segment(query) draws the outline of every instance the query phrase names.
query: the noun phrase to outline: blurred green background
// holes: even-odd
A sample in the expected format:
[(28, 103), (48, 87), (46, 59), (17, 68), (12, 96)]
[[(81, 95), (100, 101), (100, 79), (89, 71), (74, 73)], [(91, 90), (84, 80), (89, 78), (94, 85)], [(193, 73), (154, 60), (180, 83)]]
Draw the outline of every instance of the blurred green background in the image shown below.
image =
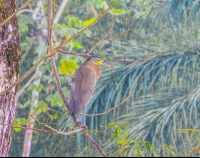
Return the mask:
[[(87, 125), (93, 138), (102, 148), (108, 156), (186, 156), (199, 147), (199, 131), (200, 89), (199, 84), (200, 80), (199, 71), (199, 45), (200, 33), (199, 29), (200, 15), (200, 0), (168, 0), (164, 1), (150, 0), (119, 0), (106, 15), (101, 18), (91, 27), (83, 33), (79, 35), (62, 49), (66, 51), (80, 53), (86, 53), (100, 40), (104, 37), (112, 25), (112, 16), (114, 20), (114, 27), (105, 39), (110, 39), (118, 36), (129, 30), (126, 34), (113, 40), (101, 43), (90, 53), (103, 59), (132, 60), (141, 59), (150, 53), (149, 59), (165, 53), (173, 46), (172, 50), (168, 54), (154, 60), (129, 63), (121, 62), (108, 62), (118, 69), (114, 70), (101, 66), (101, 76), (98, 82), (94, 93), (87, 107), (87, 114), (103, 113), (113, 107), (129, 96), (135, 86), (138, 75), (140, 76), (135, 92), (127, 101), (106, 115), (100, 116), (87, 117)], [(24, 119), (28, 119), (29, 113), (34, 113), (40, 122), (51, 123), (52, 127), (60, 131), (67, 131), (74, 130), (74, 125), (58, 93), (50, 62), (47, 58), (29, 77), (20, 83), (19, 90), (17, 120), (15, 125), (28, 123)], [(47, 0), (37, 0), (31, 4), (17, 15), (19, 24), (22, 59), (21, 64), (21, 76), (46, 54), (47, 46)], [(98, 15), (105, 11), (106, 7), (112, 4), (114, 0), (68, 0), (63, 10), (61, 9), (62, 0), (56, 0), (54, 4), (56, 10), (53, 27), (54, 46), (57, 46), (87, 25)], [(66, 136), (59, 134), (46, 133), (39, 131), (34, 131), (32, 141), (31, 156), (77, 156), (88, 146), (81, 156), (100, 156), (97, 151), (85, 138), (81, 133)], [(76, 70), (87, 58), (78, 56), (63, 54), (59, 52), (54, 56), (65, 96), (69, 99), (71, 82)], [(9, 156), (22, 156), (25, 130), (15, 130), (14, 130)], [(23, 6), (28, 0), (18, 0), (17, 8)], [(35, 121), (34, 128), (47, 129)], [(56, 15), (59, 10), (63, 11), (57, 20)], [(83, 117), (79, 116), (82, 122)]]

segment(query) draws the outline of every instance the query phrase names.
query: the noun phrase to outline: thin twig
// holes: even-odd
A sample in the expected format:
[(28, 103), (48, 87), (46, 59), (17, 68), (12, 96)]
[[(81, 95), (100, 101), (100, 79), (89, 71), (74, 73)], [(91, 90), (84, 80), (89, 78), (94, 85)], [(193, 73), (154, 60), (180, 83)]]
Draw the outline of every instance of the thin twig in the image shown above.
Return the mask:
[(190, 157), (197, 152), (200, 151), (200, 147), (198, 148), (193, 151), (188, 155), (186, 156), (189, 157)]
[(27, 87), (29, 87), (32, 82), (38, 75), (39, 74), (35, 74), (30, 78), (32, 79), (28, 79), (30, 80), (24, 85), (24, 87), (19, 90), (17, 94), (18, 97), (22, 94)]
[(99, 41), (89, 50), (87, 54), (89, 55), (94, 48), (100, 43), (103, 41), (104, 41), (105, 37), (107, 37), (107, 36), (113, 28), (114, 26), (114, 20), (112, 15), (112, 22), (113, 20), (112, 26), (104, 37)]
[[(114, 16), (122, 16), (131, 12), (136, 9), (134, 8), (132, 9), (131, 9), (127, 11), (126, 11), (123, 13), (114, 13), (111, 11), (109, 11), (110, 14)], [(106, 10), (108, 8), (108, 4), (107, 6), (106, 2), (103, 2), (103, 4)]]
[(76, 157), (80, 157), (85, 150), (86, 152), (87, 148), (91, 145), (89, 145), (85, 147), (84, 150)]
[(65, 135), (69, 135), (73, 133), (76, 133), (82, 131), (82, 129), (80, 129), (68, 132), (62, 132), (54, 130), (44, 130), (36, 128), (31, 128), (20, 126), (22, 127), (17, 127), (7, 124), (2, 124), (0, 123), (2, 125), (9, 126), (13, 128), (18, 128), (32, 130), (44, 132), (49, 133), (57, 133)]
[[(108, 61), (123, 62), (134, 62), (145, 61), (149, 61), (154, 60), (165, 55), (169, 53), (173, 47), (173, 45), (170, 49), (170, 50), (163, 54), (150, 59), (146, 59), (146, 56), (144, 59), (130, 60), (120, 60), (112, 59), (114, 60), (108, 59), (103, 59), (104, 61)], [(61, 49), (59, 49), (59, 52), (66, 54), (80, 56), (85, 56), (90, 57), (93, 55), (85, 54), (71, 52), (68, 52)], [(148, 55), (152, 53), (151, 52), (147, 55), (148, 56), (150, 56)]]
[(37, 37), (34, 37), (33, 39), (26, 50), (25, 54), (24, 52), (22, 59), (21, 60), (21, 62), (20, 64), (21, 66), (24, 61), (26, 56), (30, 50)]

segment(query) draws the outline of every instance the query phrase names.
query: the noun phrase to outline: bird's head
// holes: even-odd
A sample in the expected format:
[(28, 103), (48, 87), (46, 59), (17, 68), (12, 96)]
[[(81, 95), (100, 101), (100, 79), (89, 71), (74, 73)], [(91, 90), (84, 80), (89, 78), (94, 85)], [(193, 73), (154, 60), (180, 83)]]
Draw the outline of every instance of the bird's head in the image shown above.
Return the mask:
[(88, 59), (93, 62), (97, 65), (103, 65), (113, 69), (116, 69), (114, 67), (110, 65), (100, 58), (96, 56), (94, 56)]

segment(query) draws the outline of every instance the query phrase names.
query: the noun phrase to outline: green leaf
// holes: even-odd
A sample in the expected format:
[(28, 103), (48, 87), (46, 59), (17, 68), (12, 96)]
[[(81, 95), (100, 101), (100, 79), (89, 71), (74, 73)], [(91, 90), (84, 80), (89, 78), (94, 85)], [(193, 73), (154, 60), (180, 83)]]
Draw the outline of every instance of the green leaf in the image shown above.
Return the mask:
[(43, 88), (43, 91), (45, 89), (43, 85), (39, 85), (41, 86), (36, 87), (36, 90), (39, 94)]
[(82, 26), (84, 27), (92, 23), (95, 19), (95, 17), (94, 17), (90, 19), (82, 22)]
[(97, 136), (99, 136), (99, 134), (97, 133), (93, 133)]
[(84, 34), (88, 37), (92, 36), (92, 32), (90, 30), (86, 30), (82, 33), (86, 33)]
[(140, 4), (139, 2), (139, 6), (140, 6), (144, 5), (144, 1), (143, 0)]
[(112, 8), (112, 12), (116, 14), (124, 13), (125, 11), (121, 9), (118, 9)]
[(33, 110), (37, 112), (36, 113), (37, 115), (41, 113), (42, 112), (46, 112), (48, 108), (48, 106), (46, 102), (45, 101), (41, 101), (41, 103), (40, 101), (38, 105), (37, 105), (35, 110)]
[(54, 118), (57, 119), (58, 118), (58, 114), (54, 115)]
[[(28, 124), (29, 121), (27, 119), (21, 118), (15, 118), (14, 127), (20, 127), (24, 125)], [(21, 128), (13, 128), (16, 132), (17, 130), (17, 132), (21, 130)]]
[(62, 24), (62, 27), (65, 28), (70, 28), (64, 24)]
[(142, 157), (141, 153), (137, 152), (136, 155), (136, 157)]
[(145, 147), (148, 148), (152, 148), (152, 145), (148, 142), (146, 140), (145, 145)]
[(82, 22), (80, 18), (79, 20), (79, 18), (74, 16), (70, 16), (68, 20), (68, 26), (72, 26), (74, 24), (75, 27), (77, 28), (81, 28), (82, 26)]
[[(20, 127), (20, 126), (15, 120), (14, 125), (14, 127)], [(16, 131), (19, 132), (21, 129), (22, 128), (12, 128)]]
[(54, 106), (56, 105), (57, 101), (57, 100), (54, 96), (51, 101), (51, 105)]
[(73, 43), (73, 47), (79, 48), (77, 49), (83, 48), (82, 45), (75, 41)]
[(64, 60), (59, 61), (61, 62), (61, 67), (60, 65), (59, 73), (62, 74), (68, 75), (69, 73), (70, 72), (73, 76), (75, 73), (75, 69), (78, 69), (78, 66), (75, 59), (73, 59), (70, 61), (69, 61), (66, 59)]
[(19, 35), (24, 34), (28, 32), (28, 28), (26, 24), (22, 23), (23, 24), (19, 24), (19, 32), (21, 34)]
[(136, 148), (139, 152), (140, 150), (140, 148), (138, 144), (136, 147)]

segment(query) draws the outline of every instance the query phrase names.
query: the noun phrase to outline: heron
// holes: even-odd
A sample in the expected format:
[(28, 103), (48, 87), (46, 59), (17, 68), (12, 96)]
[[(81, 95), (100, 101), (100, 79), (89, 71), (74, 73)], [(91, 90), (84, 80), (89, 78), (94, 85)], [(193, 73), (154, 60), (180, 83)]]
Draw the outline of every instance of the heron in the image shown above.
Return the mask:
[(69, 106), (70, 104), (70, 113), (73, 117), (74, 116), (78, 113), (83, 109), (84, 109), (84, 126), (86, 126), (86, 108), (89, 101), (94, 91), (95, 87), (100, 75), (100, 65), (103, 65), (113, 69), (115, 69), (114, 67), (108, 64), (103, 60), (100, 58), (96, 56), (91, 56), (93, 57), (88, 58), (80, 67), (76, 73), (71, 86), (70, 99)]

